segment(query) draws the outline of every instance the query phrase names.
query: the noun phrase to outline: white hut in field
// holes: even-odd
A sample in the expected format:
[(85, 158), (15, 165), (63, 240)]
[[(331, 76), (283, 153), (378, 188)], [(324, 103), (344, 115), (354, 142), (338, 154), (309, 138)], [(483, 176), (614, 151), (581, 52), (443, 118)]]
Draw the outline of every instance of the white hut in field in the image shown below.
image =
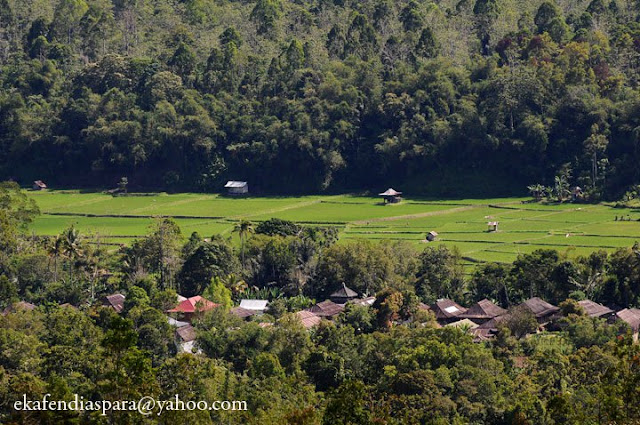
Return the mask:
[(42, 190), (47, 189), (47, 185), (42, 181), (41, 180), (37, 180), (33, 182), (33, 184), (32, 189), (38, 191)]
[(496, 221), (492, 221), (487, 223), (488, 227), (488, 232), (494, 232), (498, 231), (498, 224), (500, 224)]
[(248, 183), (245, 181), (228, 181), (225, 186), (228, 190), (228, 195), (245, 195), (249, 193)]

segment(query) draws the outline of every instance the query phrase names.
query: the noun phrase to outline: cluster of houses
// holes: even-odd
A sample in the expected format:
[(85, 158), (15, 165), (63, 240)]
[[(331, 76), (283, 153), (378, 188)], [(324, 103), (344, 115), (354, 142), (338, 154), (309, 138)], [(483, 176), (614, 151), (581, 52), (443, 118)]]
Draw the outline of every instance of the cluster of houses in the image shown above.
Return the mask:
[[(449, 326), (461, 328), (473, 335), (476, 342), (490, 340), (497, 334), (500, 323), (510, 320), (511, 314), (507, 311), (489, 300), (484, 299), (467, 308), (463, 307), (451, 300), (442, 299), (429, 306), (421, 304), (420, 309), (433, 312), (439, 326), (445, 327)], [(605, 319), (608, 323), (613, 324), (621, 322), (628, 324), (632, 331), (634, 341), (638, 341), (638, 333), (640, 326), (640, 309), (628, 308), (617, 311), (590, 300), (584, 300), (577, 302), (588, 317)], [(520, 307), (531, 312), (538, 324), (538, 330), (547, 330), (552, 331), (560, 329), (557, 322), (562, 316), (561, 309), (535, 296), (523, 302)]]
[[(440, 299), (430, 305), (420, 304), (419, 309), (433, 314), (438, 327), (457, 327), (471, 334), (476, 342), (491, 340), (497, 334), (500, 323), (510, 320), (511, 313), (486, 298), (466, 308), (449, 299)], [(178, 351), (189, 352), (198, 351), (195, 346), (196, 332), (192, 324), (193, 319), (206, 312), (220, 306), (200, 296), (186, 297), (178, 296), (176, 307), (166, 310), (167, 322), (175, 328), (175, 338)], [(308, 330), (317, 326), (324, 320), (332, 320), (342, 313), (348, 303), (370, 307), (375, 303), (376, 297), (362, 297), (342, 283), (341, 287), (330, 295), (328, 299), (295, 313), (301, 324)], [(638, 333), (640, 329), (640, 309), (627, 308), (617, 311), (590, 300), (585, 300), (577, 302), (589, 317), (606, 319), (611, 324), (625, 322), (632, 331), (634, 341), (638, 341)], [(553, 331), (559, 329), (557, 320), (562, 317), (561, 309), (535, 296), (523, 302), (520, 307), (531, 312), (538, 324), (538, 330), (546, 330)], [(264, 314), (268, 307), (268, 300), (242, 299), (239, 306), (230, 309), (230, 313), (244, 320), (251, 320)], [(124, 310), (125, 295), (117, 293), (103, 297), (102, 305), (112, 309), (119, 314)], [(20, 301), (6, 308), (1, 314), (5, 315), (22, 310), (30, 311), (36, 308), (32, 303)], [(264, 327), (274, 326), (269, 322), (262, 322), (258, 319), (259, 326)], [(71, 305), (65, 304), (60, 307), (76, 308)]]

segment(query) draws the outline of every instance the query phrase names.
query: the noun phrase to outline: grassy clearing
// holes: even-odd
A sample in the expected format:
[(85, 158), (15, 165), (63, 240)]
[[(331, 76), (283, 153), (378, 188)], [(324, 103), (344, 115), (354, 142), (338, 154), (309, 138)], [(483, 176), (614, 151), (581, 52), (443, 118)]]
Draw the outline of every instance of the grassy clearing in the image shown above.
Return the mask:
[[(612, 251), (619, 247), (628, 247), (640, 239), (640, 210), (628, 208), (616, 208), (606, 205), (580, 205), (572, 204), (550, 205), (523, 202), (523, 198), (477, 199), (408, 199), (397, 205), (381, 205), (378, 198), (348, 195), (328, 196), (231, 198), (214, 194), (153, 194), (149, 196), (114, 197), (98, 193), (66, 192), (31, 193), (43, 212), (31, 228), (35, 234), (55, 235), (71, 224), (101, 243), (126, 244), (146, 234), (157, 216), (174, 216), (186, 236), (195, 230), (205, 237), (217, 234), (232, 236), (233, 225), (243, 217), (255, 222), (275, 217), (312, 225), (338, 225), (342, 242), (355, 239), (388, 240), (402, 240), (412, 242), (418, 250), (428, 246), (424, 240), (427, 232), (433, 230), (439, 233), (438, 241), (429, 244), (457, 247), (465, 259), (466, 268), (485, 261), (511, 262), (520, 254), (543, 248), (554, 248), (571, 256), (584, 255), (598, 249)], [(486, 221), (499, 221), (499, 232), (487, 232)], [(621, 216), (635, 221), (619, 221)]]

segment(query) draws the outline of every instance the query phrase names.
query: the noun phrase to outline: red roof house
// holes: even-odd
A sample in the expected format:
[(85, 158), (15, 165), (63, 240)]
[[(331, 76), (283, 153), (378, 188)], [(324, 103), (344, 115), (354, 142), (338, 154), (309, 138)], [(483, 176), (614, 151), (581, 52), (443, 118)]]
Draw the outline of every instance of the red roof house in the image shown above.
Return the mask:
[(209, 311), (219, 306), (219, 304), (214, 303), (200, 296), (195, 296), (184, 300), (181, 302), (174, 308), (166, 311), (169, 313), (177, 313), (182, 315), (185, 319), (190, 320), (194, 314)]

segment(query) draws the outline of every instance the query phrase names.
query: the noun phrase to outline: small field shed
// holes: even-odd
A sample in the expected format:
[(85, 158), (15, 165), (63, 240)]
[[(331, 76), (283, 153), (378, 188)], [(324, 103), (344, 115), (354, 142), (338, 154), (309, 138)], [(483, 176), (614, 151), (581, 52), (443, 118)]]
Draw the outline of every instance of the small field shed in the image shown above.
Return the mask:
[(249, 189), (248, 182), (244, 181), (228, 181), (225, 186), (228, 191), (228, 195), (245, 195), (249, 193)]

